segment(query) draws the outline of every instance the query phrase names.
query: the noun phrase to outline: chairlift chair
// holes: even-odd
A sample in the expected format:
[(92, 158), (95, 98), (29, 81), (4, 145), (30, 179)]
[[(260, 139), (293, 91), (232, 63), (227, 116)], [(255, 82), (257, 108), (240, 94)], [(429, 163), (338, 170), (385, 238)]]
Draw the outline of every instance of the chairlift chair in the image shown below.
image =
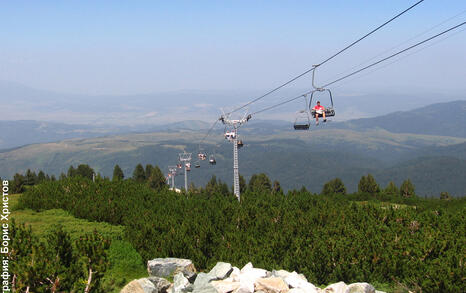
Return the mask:
[(185, 164), (186, 170), (186, 171), (190, 171), (191, 169), (191, 163), (187, 163)]
[(195, 168), (200, 168), (200, 163), (198, 160), (195, 164)]
[(229, 140), (233, 140), (234, 139), (236, 135), (234, 131), (227, 131), (229, 132), (225, 132), (225, 138)]
[[(329, 97), (330, 103), (330, 105), (326, 107), (325, 108), (325, 114), (326, 118), (335, 116), (334, 106), (333, 101), (333, 97), (331, 91), (328, 89), (320, 89), (319, 92), (327, 92)], [(323, 114), (317, 114), (315, 109), (310, 107), (312, 107), (312, 101), (314, 97), (314, 94), (318, 91), (313, 91), (310, 98), (310, 102), (309, 105), (311, 114), (313, 118), (316, 118), (316, 115), (318, 115), (318, 117), (323, 117)]]
[(294, 129), (297, 130), (308, 130), (310, 126), (310, 119), (308, 109), (307, 95), (303, 95), (304, 98), (306, 106), (304, 110), (299, 111), (296, 116), (294, 124)]
[(201, 160), (206, 160), (207, 156), (205, 153), (201, 152), (199, 153), (198, 154), (198, 159)]
[(310, 118), (308, 112), (309, 111), (303, 110), (297, 114), (294, 124), (294, 129), (297, 130), (309, 130), (310, 126)]
[(216, 161), (214, 156), (212, 154), (209, 158), (209, 163), (212, 165), (216, 165)]
[(238, 140), (237, 144), (238, 148), (240, 148), (244, 146), (243, 141), (242, 140)]

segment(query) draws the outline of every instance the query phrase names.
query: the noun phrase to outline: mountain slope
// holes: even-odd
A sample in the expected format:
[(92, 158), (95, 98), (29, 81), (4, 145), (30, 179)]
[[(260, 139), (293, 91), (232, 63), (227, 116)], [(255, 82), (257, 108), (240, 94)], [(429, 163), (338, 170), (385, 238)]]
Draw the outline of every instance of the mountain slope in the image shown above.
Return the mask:
[(409, 133), (433, 135), (459, 137), (466, 138), (466, 99), (452, 102), (435, 104), (409, 111), (397, 112), (382, 116), (371, 118), (357, 119), (342, 123), (335, 123), (334, 127), (344, 129), (352, 129), (359, 130), (378, 127), (394, 133)]
[(399, 186), (404, 180), (409, 178), (415, 185), (417, 194), (431, 196), (438, 196), (440, 192), (445, 191), (457, 196), (466, 196), (466, 160), (443, 156), (438, 156), (434, 157), (421, 157), (400, 163), (392, 167), (377, 171), (374, 175), (377, 181), (385, 188), (389, 181), (393, 181)]

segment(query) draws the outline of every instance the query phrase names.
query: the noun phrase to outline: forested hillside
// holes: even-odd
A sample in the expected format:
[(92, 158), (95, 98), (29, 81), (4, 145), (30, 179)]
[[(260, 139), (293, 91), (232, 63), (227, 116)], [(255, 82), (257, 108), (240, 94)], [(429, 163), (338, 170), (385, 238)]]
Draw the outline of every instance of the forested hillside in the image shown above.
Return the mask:
[[(338, 281), (352, 282), (365, 281), (377, 284), (391, 284), (392, 288), (401, 285), (414, 291), (431, 292), (458, 292), (462, 290), (464, 271), (464, 248), (466, 244), (465, 199), (423, 200), (409, 192), (402, 196), (386, 191), (369, 191), (372, 183), (369, 177), (360, 182), (361, 192), (349, 195), (341, 194), (316, 195), (305, 191), (292, 191), (285, 194), (279, 189), (271, 189), (262, 183), (249, 183), (239, 203), (231, 193), (215, 180), (210, 182), (205, 188), (194, 190), (186, 194), (178, 194), (161, 187), (152, 190), (148, 185), (129, 180), (116, 179), (112, 181), (99, 179), (94, 183), (90, 180), (78, 176), (56, 181), (49, 181), (30, 188), (20, 197), (19, 208), (28, 208), (38, 211), (61, 208), (80, 218), (125, 226), (127, 238), (145, 260), (161, 257), (173, 256), (192, 259), (201, 270), (210, 269), (219, 259), (239, 266), (250, 261), (259, 267), (303, 272), (311, 283), (326, 284)], [(40, 277), (40, 268), (32, 266)]]

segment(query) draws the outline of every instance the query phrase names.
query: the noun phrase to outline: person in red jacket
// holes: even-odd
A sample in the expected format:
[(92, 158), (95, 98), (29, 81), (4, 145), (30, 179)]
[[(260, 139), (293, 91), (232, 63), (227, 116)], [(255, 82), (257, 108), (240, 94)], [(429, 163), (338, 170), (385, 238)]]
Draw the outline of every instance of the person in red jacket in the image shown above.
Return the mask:
[(319, 123), (319, 119), (318, 119), (320, 114), (322, 115), (323, 119), (324, 122), (328, 121), (326, 120), (325, 111), (325, 107), (324, 107), (320, 105), (320, 101), (317, 101), (317, 105), (313, 108), (316, 112), (315, 119), (316, 117), (316, 125), (320, 124)]

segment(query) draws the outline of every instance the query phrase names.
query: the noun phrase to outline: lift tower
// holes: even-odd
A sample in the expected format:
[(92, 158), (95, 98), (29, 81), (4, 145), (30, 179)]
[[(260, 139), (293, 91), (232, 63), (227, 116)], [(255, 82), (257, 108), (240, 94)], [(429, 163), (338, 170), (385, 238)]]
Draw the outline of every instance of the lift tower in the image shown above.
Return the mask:
[(174, 191), (175, 187), (175, 179), (177, 168), (177, 166), (168, 166), (169, 172), (169, 173), (171, 176), (169, 178), (171, 177), (171, 185), (169, 181), (169, 184)]
[(190, 165), (188, 169), (187, 164), (190, 164), (191, 158), (192, 153), (188, 153), (184, 152), (179, 154), (179, 160), (184, 166), (185, 187), (185, 189), (186, 193), (188, 190), (188, 184), (187, 175), (187, 171), (190, 170)]
[(224, 114), (218, 119), (224, 124), (231, 126), (234, 130), (231, 132), (226, 132), (224, 137), (233, 143), (233, 167), (234, 181), (233, 185), (234, 189), (234, 193), (239, 202), (240, 200), (239, 175), (238, 164), (238, 128), (247, 122), (251, 119), (251, 115), (246, 115), (241, 119), (232, 120)]

